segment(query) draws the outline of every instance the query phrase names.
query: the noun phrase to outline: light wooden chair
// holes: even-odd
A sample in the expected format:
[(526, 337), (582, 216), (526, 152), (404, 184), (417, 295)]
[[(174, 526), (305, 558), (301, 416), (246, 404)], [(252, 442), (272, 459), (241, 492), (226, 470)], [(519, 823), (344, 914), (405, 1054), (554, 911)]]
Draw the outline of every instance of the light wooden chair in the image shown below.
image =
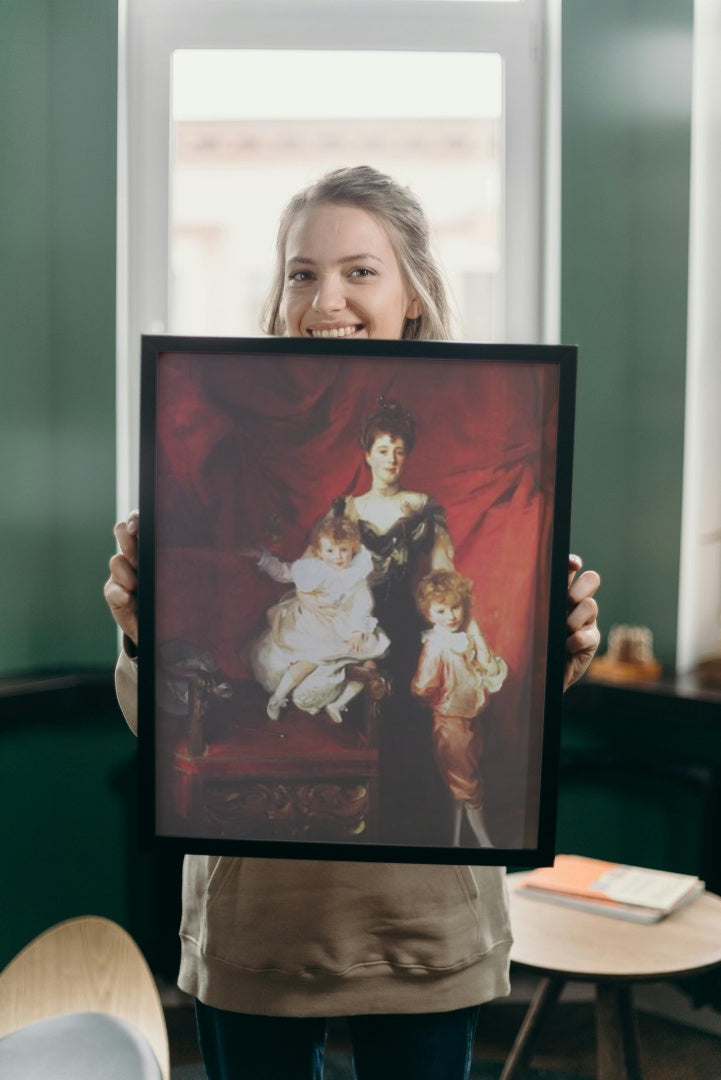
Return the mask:
[[(127, 1072), (121, 1074), (122, 1051), (113, 1050), (114, 1075), (143, 1078), (153, 1075), (152, 1057), (158, 1065), (154, 1075), (170, 1080), (168, 1037), (164, 1015), (155, 982), (141, 951), (125, 930), (105, 917), (85, 916), (58, 923), (34, 939), (0, 972), (0, 1064), (4, 1054), (16, 1053), (23, 1032), (32, 1024), (34, 1034), (22, 1043), (22, 1054), (31, 1055), (42, 1047), (42, 1036), (50, 1028), (56, 1032), (65, 1023), (64, 1041), (56, 1046), (77, 1048), (79, 1054), (91, 1054), (92, 1039), (84, 1040), (84, 1032), (93, 1026), (96, 1045), (103, 1046), (103, 1030), (107, 1030), (121, 1047), (125, 1039), (132, 1048)], [(44, 1073), (51, 1080), (55, 1075), (80, 1077), (111, 1074), (102, 1064), (100, 1072), (86, 1072), (82, 1061), (75, 1070), (67, 1060), (63, 1071)], [(141, 1058), (151, 1064), (144, 1067), (137, 1065)]]

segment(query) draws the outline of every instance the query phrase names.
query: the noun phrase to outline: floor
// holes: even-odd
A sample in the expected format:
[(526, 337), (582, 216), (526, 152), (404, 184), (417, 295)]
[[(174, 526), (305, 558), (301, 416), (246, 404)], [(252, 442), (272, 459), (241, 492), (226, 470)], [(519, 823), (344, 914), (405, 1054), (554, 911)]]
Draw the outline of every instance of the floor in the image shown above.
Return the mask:
[[(721, 1080), (721, 1038), (644, 1013), (638, 1012), (642, 1067), (647, 1080)], [(538, 1067), (590, 1077), (596, 1076), (594, 1008), (592, 1002), (562, 1003), (556, 1007), (539, 1036), (532, 1063)], [(479, 1057), (500, 1061), (506, 1058), (525, 1013), (525, 1006), (518, 1004), (493, 1005), (483, 1014), (477, 1041)]]
[[(644, 1077), (648, 1080), (721, 1080), (721, 1037), (639, 1011), (639, 1029)], [(583, 1001), (560, 1002), (541, 1032), (532, 1064), (539, 1067), (589, 1077), (596, 1076), (593, 1002)], [(522, 1000), (491, 1004), (483, 1008), (478, 1031), (476, 1055), (480, 1059), (500, 1062), (505, 1060), (524, 1016), (526, 1005)], [(198, 1060), (193, 1011), (188, 1004), (174, 1004), (166, 1008), (172, 1065), (190, 1064)], [(340, 1045), (346, 1041), (343, 1026), (339, 1021), (331, 1027), (331, 1040)]]

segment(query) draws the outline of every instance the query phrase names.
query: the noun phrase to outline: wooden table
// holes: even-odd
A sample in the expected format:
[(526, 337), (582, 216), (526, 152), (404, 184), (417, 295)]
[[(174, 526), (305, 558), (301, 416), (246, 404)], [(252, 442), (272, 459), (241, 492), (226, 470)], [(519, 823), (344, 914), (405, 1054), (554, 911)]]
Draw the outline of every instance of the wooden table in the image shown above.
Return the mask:
[(660, 922), (648, 925), (581, 911), (526, 897), (516, 887), (525, 874), (508, 874), (514, 944), (510, 959), (542, 976), (503, 1071), (500, 1080), (519, 1080), (530, 1060), (535, 1037), (545, 1016), (552, 1008), (567, 981), (594, 982), (596, 989), (596, 1020), (599, 1080), (642, 1080), (637, 1027), (632, 998), (632, 984), (693, 975), (721, 966), (721, 898), (708, 891)]

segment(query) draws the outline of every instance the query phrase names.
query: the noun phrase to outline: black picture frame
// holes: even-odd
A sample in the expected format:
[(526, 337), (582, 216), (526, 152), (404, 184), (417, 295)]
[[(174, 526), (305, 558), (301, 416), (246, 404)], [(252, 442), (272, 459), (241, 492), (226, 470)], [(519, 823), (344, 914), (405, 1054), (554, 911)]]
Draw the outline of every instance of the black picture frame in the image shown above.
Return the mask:
[[(284, 858), (531, 866), (548, 865), (554, 856), (567, 598), (576, 364), (576, 347), (323, 339), (142, 337), (139, 580), (139, 710), (140, 839), (143, 849)], [(415, 443), (403, 467), (402, 498), (386, 487), (402, 510), (391, 526), (375, 524), (362, 518), (372, 472), (359, 439), (365, 417), (395, 407), (415, 425)], [(464, 609), (460, 623), (422, 629), (414, 599), (418, 576), (440, 565), (443, 543), (461, 577), (473, 586), (472, 615), (455, 592), (437, 603)], [(345, 566), (332, 566), (323, 541), (310, 545), (311, 528), (326, 515), (360, 520), (360, 545), (351, 537)], [(346, 601), (354, 619), (366, 618), (358, 657), (332, 656), (320, 626), (349, 637), (339, 606)], [(298, 658), (312, 671), (292, 689), (276, 720), (268, 717), (269, 688)], [(480, 797), (488, 844), (478, 841), (471, 813)], [(345, 711), (332, 717), (333, 705), (350, 682), (355, 695)], [(256, 548), (268, 549), (279, 561), (257, 564)], [(419, 650), (432, 673), (421, 687)], [(483, 699), (478, 718), (468, 716)]]

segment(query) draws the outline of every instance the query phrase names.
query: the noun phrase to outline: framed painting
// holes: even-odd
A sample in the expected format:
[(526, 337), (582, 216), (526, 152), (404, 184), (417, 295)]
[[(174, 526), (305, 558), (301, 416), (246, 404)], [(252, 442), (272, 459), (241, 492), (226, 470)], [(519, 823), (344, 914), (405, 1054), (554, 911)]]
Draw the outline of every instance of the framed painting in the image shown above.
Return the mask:
[(141, 838), (144, 846), (207, 853), (352, 860), (535, 866), (553, 861), (565, 635), (576, 351), (571, 347), (265, 338), (231, 339), (144, 337), (142, 350), (139, 707)]

